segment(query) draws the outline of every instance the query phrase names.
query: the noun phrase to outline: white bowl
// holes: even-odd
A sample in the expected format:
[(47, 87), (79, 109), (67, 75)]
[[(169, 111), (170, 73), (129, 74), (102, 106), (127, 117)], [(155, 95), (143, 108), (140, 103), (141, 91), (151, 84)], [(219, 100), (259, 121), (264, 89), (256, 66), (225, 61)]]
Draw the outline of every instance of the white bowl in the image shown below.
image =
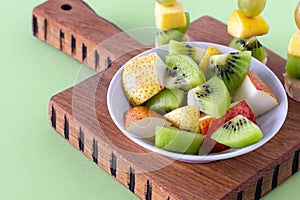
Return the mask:
[[(114, 122), (117, 126), (126, 136), (139, 145), (147, 149), (174, 159), (186, 162), (195, 163), (203, 163), (226, 159), (242, 155), (252, 151), (258, 148), (270, 140), (279, 130), (283, 124), (287, 115), (288, 103), (285, 89), (275, 74), (266, 66), (254, 58), (251, 60), (250, 71), (254, 72), (260, 76), (277, 97), (279, 104), (277, 107), (260, 117), (256, 119), (257, 123), (261, 129), (264, 135), (260, 141), (254, 144), (241, 149), (229, 149), (220, 153), (214, 153), (206, 155), (190, 155), (171, 152), (160, 149), (147, 142), (141, 138), (139, 138), (124, 129), (124, 114), (130, 107), (130, 106), (122, 88), (121, 79), (124, 66), (119, 69), (112, 79), (108, 89), (107, 99), (108, 109), (111, 116)], [(206, 48), (211, 45), (216, 47), (224, 53), (232, 52), (237, 50), (224, 46), (212, 43), (198, 42), (187, 42), (187, 44), (204, 48)], [(153, 52), (157, 52), (161, 55), (166, 54), (169, 45), (165, 45), (144, 52), (136, 56), (137, 57), (145, 55)]]

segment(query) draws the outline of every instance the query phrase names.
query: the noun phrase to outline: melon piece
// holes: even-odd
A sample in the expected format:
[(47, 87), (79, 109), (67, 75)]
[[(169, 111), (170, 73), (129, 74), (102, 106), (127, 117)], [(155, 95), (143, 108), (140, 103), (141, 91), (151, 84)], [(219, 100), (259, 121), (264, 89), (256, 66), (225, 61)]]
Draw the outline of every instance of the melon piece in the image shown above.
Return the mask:
[(200, 111), (197, 109), (193, 107), (189, 106), (184, 106), (179, 108), (178, 108), (164, 115), (164, 117), (170, 121), (173, 125), (174, 126), (180, 129), (190, 131), (197, 133), (200, 133), (198, 121), (200, 117)]
[(277, 106), (279, 104), (277, 99), (275, 95), (271, 90), (258, 75), (252, 72), (248, 72), (248, 73), (241, 86), (238, 88), (233, 96), (233, 100), (235, 101), (239, 101), (245, 99), (248, 104), (253, 112), (256, 118), (266, 113)]
[(124, 118), (124, 126), (127, 131), (143, 139), (145, 139), (152, 143), (154, 142), (154, 138), (156, 127), (157, 126), (171, 126), (171, 123), (166, 120), (163, 116), (143, 106), (138, 106), (131, 108), (125, 113)]
[(203, 144), (201, 148), (201, 153), (203, 154), (220, 152), (225, 150), (229, 148), (229, 147), (223, 144), (218, 143), (210, 138), (211, 135), (220, 127), (233, 118), (238, 115), (242, 115), (253, 122), (254, 123), (256, 123), (256, 120), (252, 111), (250, 107), (245, 100), (240, 101), (232, 103), (229, 109), (227, 110), (225, 115), (220, 118), (214, 118), (208, 115), (204, 116), (201, 117), (199, 121), (200, 133), (205, 135), (209, 135), (205, 139)]
[(269, 26), (261, 15), (252, 18), (246, 17), (244, 16), (240, 10), (234, 10), (231, 15), (228, 22), (227, 30), (230, 35), (236, 38), (249, 38), (253, 36), (260, 36), (268, 33), (269, 29)]
[(300, 30), (297, 30), (293, 35), (290, 40), (288, 48), (288, 54), (293, 56), (300, 57)]
[(129, 102), (132, 107), (139, 105), (145, 102), (156, 94), (160, 92), (163, 88), (165, 69), (165, 64), (156, 53), (151, 53), (131, 60), (125, 64), (124, 69), (122, 75), (122, 84), (123, 90)]
[(165, 30), (177, 28), (181, 28), (186, 26), (186, 19), (185, 15), (184, 10), (181, 3), (177, 1), (171, 6), (164, 6), (156, 2), (155, 9), (156, 28), (160, 29), (161, 30)]

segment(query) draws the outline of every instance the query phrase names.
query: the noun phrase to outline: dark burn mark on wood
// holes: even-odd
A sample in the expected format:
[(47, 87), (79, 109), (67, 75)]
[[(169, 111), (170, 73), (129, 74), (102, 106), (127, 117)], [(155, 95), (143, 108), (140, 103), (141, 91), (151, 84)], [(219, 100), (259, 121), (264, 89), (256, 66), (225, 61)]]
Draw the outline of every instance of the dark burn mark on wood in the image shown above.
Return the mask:
[(278, 184), (278, 177), (279, 173), (280, 165), (276, 165), (278, 166), (275, 166), (272, 179), (272, 189), (276, 188)]
[(116, 177), (116, 171), (117, 159), (114, 153), (111, 154), (110, 167), (110, 171), (112, 176)]
[(69, 123), (65, 114), (64, 119), (64, 135), (65, 139), (69, 140)]
[(84, 134), (80, 126), (79, 131), (79, 140), (78, 138), (79, 142), (78, 140), (79, 143), (78, 143), (80, 151), (84, 151)]
[(107, 57), (107, 64), (108, 68), (111, 67), (112, 62), (110, 58), (111, 57)]
[(237, 200), (242, 200), (243, 198), (243, 191), (240, 191), (237, 195)]
[(294, 154), (294, 156), (292, 166), (292, 175), (296, 173), (298, 171), (299, 165), (299, 154), (300, 150), (297, 150)]
[(134, 193), (135, 187), (135, 173), (133, 168), (131, 166), (130, 168), (130, 173), (128, 186), (130, 191), (133, 193)]
[(59, 34), (60, 42), (60, 49), (62, 52), (63, 48), (63, 44), (65, 36), (63, 31), (61, 29)]
[(145, 199), (148, 200), (152, 200), (152, 188), (151, 184), (149, 180), (147, 180), (146, 190)]
[(47, 20), (45, 17), (44, 22), (44, 39), (46, 42), (47, 38)]
[(93, 140), (93, 150), (92, 154), (93, 160), (97, 165), (98, 163), (98, 143), (95, 139), (94, 137)]
[(87, 48), (83, 42), (82, 47), (82, 61), (84, 61), (87, 56)]
[(38, 32), (38, 24), (37, 19), (35, 15), (33, 15), (32, 22), (32, 30), (35, 37)]
[(56, 112), (54, 106), (52, 106), (51, 111), (51, 124), (54, 129), (56, 129)]
[(71, 49), (72, 55), (76, 55), (76, 39), (72, 34), (71, 39)]
[(96, 70), (99, 66), (100, 58), (99, 54), (97, 50), (95, 50), (95, 68)]
[(255, 200), (259, 200), (261, 198), (262, 186), (263, 181), (263, 177), (262, 177), (258, 179), (257, 182), (255, 193), (254, 198)]

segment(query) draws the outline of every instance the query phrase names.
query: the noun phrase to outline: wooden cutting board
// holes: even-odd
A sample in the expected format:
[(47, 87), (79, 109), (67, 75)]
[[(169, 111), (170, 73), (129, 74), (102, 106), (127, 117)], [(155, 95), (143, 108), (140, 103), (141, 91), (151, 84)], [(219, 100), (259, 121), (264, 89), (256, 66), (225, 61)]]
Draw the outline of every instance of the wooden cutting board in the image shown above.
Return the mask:
[[(276, 136), (263, 146), (252, 152), (235, 158), (204, 164), (191, 164), (173, 160), (150, 152), (134, 143), (121, 133), (109, 116), (106, 100), (108, 86), (114, 74), (129, 59), (148, 48), (140, 44), (122, 32), (119, 28), (95, 14), (85, 3), (79, 0), (51, 0), (33, 9), (32, 27), (34, 36), (62, 51), (97, 71), (102, 72), (52, 97), (49, 104), (49, 120), (52, 127), (71, 144), (140, 198), (145, 199), (258, 199), (276, 187), (299, 170), (300, 128), (300, 104), (289, 98), (289, 110), (285, 123)], [(191, 24), (188, 34), (194, 41), (210, 42), (228, 45), (232, 38), (227, 34), (226, 25), (208, 16), (204, 16), (198, 19)], [(285, 60), (268, 49), (268, 65), (281, 81), (284, 70)], [(121, 36), (110, 40), (106, 40), (117, 34)]]

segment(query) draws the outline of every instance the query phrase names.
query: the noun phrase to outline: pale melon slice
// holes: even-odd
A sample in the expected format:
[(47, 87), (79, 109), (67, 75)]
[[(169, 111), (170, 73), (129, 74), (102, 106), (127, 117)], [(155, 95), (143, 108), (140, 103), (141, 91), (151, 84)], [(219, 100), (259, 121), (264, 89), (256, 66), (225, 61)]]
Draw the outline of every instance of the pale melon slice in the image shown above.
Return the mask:
[(245, 99), (248, 104), (253, 112), (255, 117), (258, 117), (264, 114), (269, 111), (275, 107), (279, 104), (277, 99), (273, 92), (270, 89), (258, 75), (252, 72), (248, 72), (248, 73), (242, 84), (236, 91), (233, 97), (234, 101), (239, 101)]

